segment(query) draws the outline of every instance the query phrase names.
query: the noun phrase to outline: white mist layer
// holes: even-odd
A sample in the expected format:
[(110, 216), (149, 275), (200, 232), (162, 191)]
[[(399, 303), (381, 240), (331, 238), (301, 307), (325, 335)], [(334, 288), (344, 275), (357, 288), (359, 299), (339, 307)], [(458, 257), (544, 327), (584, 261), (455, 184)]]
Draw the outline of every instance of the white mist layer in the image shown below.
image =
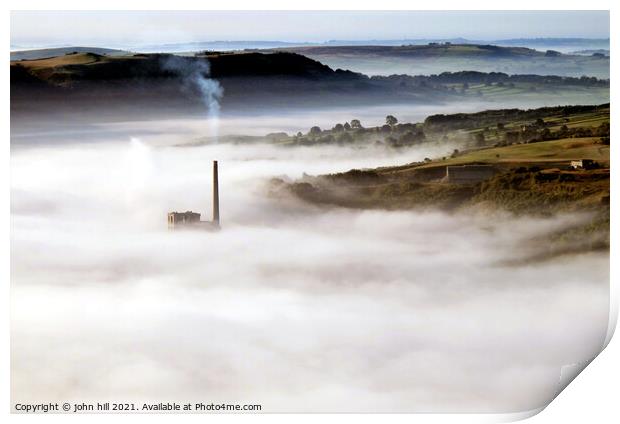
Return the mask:
[[(86, 401), (151, 401), (261, 403), (264, 411), (377, 411), (512, 412), (538, 408), (551, 400), (557, 389), (561, 366), (591, 358), (600, 351), (608, 325), (609, 255), (591, 253), (513, 266), (502, 265), (507, 260), (538, 253), (524, 250), (525, 241), (583, 219), (580, 215), (540, 219), (493, 218), (456, 214), (322, 209), (265, 195), (265, 180), (276, 175), (290, 177), (381, 165), (404, 163), (445, 152), (414, 149), (398, 154), (379, 149), (313, 148), (282, 149), (264, 145), (243, 146), (217, 145), (191, 148), (149, 147), (158, 135), (140, 140), (115, 135), (108, 143), (21, 148), (12, 152), (12, 398), (13, 402)], [(168, 232), (165, 213), (172, 210), (195, 210), (210, 220), (211, 160), (220, 160), (221, 233)]]

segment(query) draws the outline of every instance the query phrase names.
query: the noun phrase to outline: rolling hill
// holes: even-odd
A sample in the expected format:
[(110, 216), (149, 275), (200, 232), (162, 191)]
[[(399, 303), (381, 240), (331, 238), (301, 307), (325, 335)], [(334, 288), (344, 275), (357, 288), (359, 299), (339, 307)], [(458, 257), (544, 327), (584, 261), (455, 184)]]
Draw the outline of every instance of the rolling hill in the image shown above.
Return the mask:
[(87, 47), (78, 46), (74, 47), (68, 47), (48, 48), (42, 49), (22, 50), (10, 51), (10, 61), (29, 60), (34, 60), (55, 57), (68, 54), (81, 53), (92, 53), (104, 56), (124, 56), (133, 54), (124, 50), (104, 48), (94, 47)]
[[(278, 187), (283, 187), (296, 196), (311, 203), (355, 208), (418, 209), (440, 208), (448, 211), (470, 207), (480, 207), (520, 214), (547, 214), (565, 211), (607, 212), (608, 220), (610, 150), (609, 139), (609, 105), (533, 109), (526, 111), (487, 111), (476, 114), (442, 115), (461, 124), (433, 130), (437, 139), (446, 144), (446, 150), (453, 147), (448, 138), (464, 131), (493, 134), (482, 147), (474, 145), (451, 153), (447, 151), (445, 156), (399, 166), (382, 167), (304, 178), (293, 183), (273, 182)], [(455, 182), (447, 178), (447, 167), (463, 167), (483, 166), (484, 173), (471, 179), (469, 183)], [(501, 139), (508, 140), (507, 134), (516, 132), (526, 134), (535, 126), (540, 137), (530, 133), (525, 141), (497, 142)], [(588, 169), (573, 169), (570, 162), (584, 159), (595, 161)], [(469, 125), (470, 120), (462, 120), (463, 115), (473, 115), (480, 126)], [(491, 126), (485, 117), (495, 117), (495, 125)], [(424, 149), (424, 144), (416, 144), (418, 149)], [(502, 129), (494, 129), (499, 123)]]
[(286, 48), (276, 50), (293, 52), (305, 55), (335, 68), (349, 69), (369, 75), (379, 75), (402, 74), (414, 75), (473, 70), (488, 72), (502, 72), (518, 74), (556, 75), (578, 77), (584, 75), (602, 78), (609, 78), (609, 57), (563, 54), (553, 50), (541, 51), (525, 47), (472, 44), (430, 43), (425, 45), (379, 46), (375, 45), (333, 46), (307, 46)]
[(557, 102), (599, 103), (608, 101), (610, 82), (589, 78), (543, 77), (534, 75), (512, 76), (501, 73), (465, 72), (427, 76), (411, 76), (371, 77), (355, 72), (333, 68), (301, 54), (277, 51), (272, 53), (246, 52), (210, 52), (193, 56), (179, 56), (167, 54), (140, 54), (112, 56), (88, 52), (67, 54), (55, 57), (11, 62), (11, 109), (14, 114), (55, 113), (63, 110), (116, 112), (133, 114), (149, 109), (159, 109), (169, 113), (204, 113), (207, 75), (212, 89), (219, 85), (224, 93), (221, 103), (222, 108), (285, 107), (323, 107), (330, 105), (421, 103), (488, 99), (492, 101), (526, 98), (540, 98), (547, 102), (557, 98)]

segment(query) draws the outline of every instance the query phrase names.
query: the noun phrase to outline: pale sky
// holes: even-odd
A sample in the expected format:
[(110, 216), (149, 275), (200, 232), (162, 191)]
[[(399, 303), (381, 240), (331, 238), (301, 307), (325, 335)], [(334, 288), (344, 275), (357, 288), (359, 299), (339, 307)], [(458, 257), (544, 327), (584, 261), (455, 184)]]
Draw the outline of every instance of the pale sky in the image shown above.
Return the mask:
[(136, 46), (151, 44), (225, 40), (269, 40), (303, 42), (318, 42), (334, 39), (346, 40), (440, 38), (460, 37), (485, 40), (509, 38), (563, 37), (608, 38), (610, 24), (608, 11), (367, 11), (361, 12), (343, 11), (88, 11), (13, 11), (11, 15), (11, 46), (40, 47), (63, 44), (117, 47)]

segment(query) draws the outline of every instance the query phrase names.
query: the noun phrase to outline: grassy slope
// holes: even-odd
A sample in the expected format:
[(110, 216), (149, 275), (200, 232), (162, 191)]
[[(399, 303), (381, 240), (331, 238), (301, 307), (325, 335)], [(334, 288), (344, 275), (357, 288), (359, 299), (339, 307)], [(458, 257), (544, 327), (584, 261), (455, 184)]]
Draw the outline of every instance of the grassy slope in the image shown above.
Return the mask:
[(23, 66), (32, 70), (38, 70), (60, 66), (75, 65), (80, 65), (91, 64), (96, 62), (105, 61), (105, 57), (91, 53), (79, 53), (77, 54), (69, 54), (61, 56), (31, 60), (25, 60), (18, 62)]
[[(598, 138), (579, 138), (484, 149), (444, 160), (437, 160), (427, 164), (415, 164), (397, 167), (390, 167), (318, 177), (312, 181), (292, 186), (294, 193), (314, 203), (333, 204), (346, 207), (400, 209), (437, 207), (448, 210), (471, 206), (484, 202), (488, 207), (502, 209), (517, 213), (546, 214), (561, 211), (572, 211), (584, 209), (596, 209), (604, 196), (609, 196), (609, 163), (609, 146), (601, 145)], [(500, 174), (487, 181), (476, 184), (449, 184), (440, 181), (447, 165), (459, 165), (472, 163), (488, 163), (497, 165)], [(566, 169), (571, 159), (595, 158), (604, 168), (590, 171), (570, 171)]]
[(316, 78), (330, 76), (336, 76), (342, 78), (359, 79), (358, 75), (348, 72), (335, 72), (325, 65), (301, 55), (290, 53), (261, 54), (257, 53), (239, 53), (211, 54), (207, 56), (184, 57), (165, 54), (139, 54), (127, 56), (105, 56), (93, 53), (77, 53), (48, 58), (29, 60), (12, 61), (10, 66), (19, 66), (35, 72), (45, 72), (42, 76), (57, 73), (72, 73), (77, 77), (105, 80), (112, 78), (125, 78), (137, 75), (155, 77), (160, 77), (190, 71), (194, 69), (206, 69), (205, 65), (209, 65), (211, 75), (215, 78), (234, 76), (299, 76)]
[[(466, 94), (475, 95), (481, 95), (483, 98), (492, 100), (499, 99), (512, 95), (529, 96), (536, 99), (539, 95), (536, 90), (542, 90), (556, 94), (561, 94), (564, 90), (564, 86), (560, 87), (546, 86), (544, 85), (521, 82), (515, 84), (513, 88), (506, 85), (502, 87), (497, 85), (488, 86), (484, 84), (470, 84), (469, 88), (463, 92)], [(585, 94), (589, 94), (595, 91), (603, 92), (609, 89), (606, 87), (586, 87), (573, 85), (570, 90), (577, 92), (581, 92)], [(460, 91), (463, 84), (446, 84), (446, 86), (455, 88)]]
[(139, 63), (141, 57), (127, 56), (119, 56), (117, 57), (105, 56), (93, 53), (75, 53), (55, 57), (31, 60), (11, 61), (11, 67), (17, 66), (25, 69), (32, 75), (42, 81), (53, 81), (58, 84), (69, 83), (76, 78), (80, 78), (85, 72), (94, 73), (98, 69), (105, 69), (103, 66), (114, 64), (129, 63)]
[[(548, 252), (527, 260), (541, 260), (558, 255), (597, 250), (605, 251), (609, 248), (610, 210), (609, 202), (610, 188), (609, 168), (581, 171), (565, 170), (569, 159), (588, 157), (595, 158), (609, 167), (609, 146), (602, 146), (595, 138), (582, 138), (494, 148), (468, 153), (457, 158), (438, 161), (430, 164), (382, 168), (323, 176), (287, 185), (281, 182), (276, 183), (299, 198), (317, 204), (366, 209), (439, 209), (450, 211), (474, 209), (479, 212), (507, 211), (516, 215), (550, 216), (562, 212), (587, 214), (584, 219), (558, 231), (530, 241), (538, 246), (546, 246)], [(438, 181), (449, 163), (491, 162), (505, 169), (493, 178), (477, 184), (451, 184)]]
[[(418, 163), (321, 176), (291, 185), (292, 191), (299, 196), (312, 202), (359, 208), (376, 208), (399, 209), (437, 207), (445, 209), (453, 209), (483, 204), (494, 209), (502, 209), (517, 213), (549, 214), (560, 211), (593, 210), (599, 209), (604, 198), (609, 195), (609, 180), (610, 146), (601, 143), (600, 137), (581, 137), (499, 147), (471, 149), (454, 156), (422, 163)], [(441, 181), (447, 165), (462, 165), (475, 163), (491, 164), (496, 167), (499, 174), (487, 181), (474, 184), (450, 184)], [(609, 121), (609, 110), (600, 110), (595, 112), (576, 114), (566, 117), (552, 116), (544, 118), (550, 128), (562, 125), (578, 127), (596, 126)], [(570, 161), (585, 158), (597, 160), (600, 169), (584, 171), (568, 170)], [(507, 128), (518, 128), (523, 122), (506, 123)], [(483, 130), (475, 128), (472, 132)]]
[(29, 50), (13, 51), (10, 54), (11, 61), (18, 60), (32, 60), (55, 57), (73, 53), (93, 53), (101, 55), (118, 56), (122, 56), (132, 54), (126, 51), (115, 49), (92, 47), (63, 47), (61, 48), (54, 48)]
[(437, 166), (456, 165), (465, 164), (474, 162), (479, 163), (500, 164), (504, 163), (522, 165), (540, 165), (544, 163), (560, 163), (583, 158), (594, 159), (608, 166), (609, 162), (609, 146), (599, 144), (600, 137), (588, 137), (576, 139), (572, 138), (526, 144), (519, 144), (502, 147), (469, 151), (461, 155), (434, 163), (420, 166), (420, 168)]
[[(610, 107), (601, 108), (597, 111), (573, 114), (567, 117), (560, 115), (547, 116), (542, 119), (546, 122), (546, 127), (553, 131), (559, 130), (561, 126), (565, 125), (569, 128), (594, 127), (610, 122)], [(475, 129), (462, 131), (454, 131), (448, 134), (449, 138), (456, 138), (472, 135), (480, 132), (484, 132), (484, 128), (479, 128)], [(504, 122), (506, 131), (519, 131), (522, 125), (530, 124), (530, 120), (524, 120), (522, 121)], [(491, 144), (500, 140), (498, 136), (502, 133), (498, 131), (494, 134), (493, 131), (487, 131), (485, 134), (486, 141)]]

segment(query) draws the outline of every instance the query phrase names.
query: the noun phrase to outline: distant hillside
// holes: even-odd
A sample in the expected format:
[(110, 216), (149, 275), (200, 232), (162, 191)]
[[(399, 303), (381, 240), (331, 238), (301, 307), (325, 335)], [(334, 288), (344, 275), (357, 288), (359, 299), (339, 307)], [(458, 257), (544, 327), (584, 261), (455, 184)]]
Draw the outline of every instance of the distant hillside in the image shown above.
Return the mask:
[(171, 78), (197, 71), (214, 78), (245, 77), (277, 77), (314, 78), (345, 78), (358, 80), (365, 77), (352, 72), (339, 70), (335, 71), (319, 62), (294, 53), (279, 52), (271, 54), (251, 53), (240, 54), (224, 53), (212, 53), (208, 55), (188, 57), (165, 54), (137, 54), (129, 56), (106, 56), (91, 52), (85, 52), (34, 60), (11, 61), (12, 76), (11, 83), (16, 84), (21, 82), (20, 77), (25, 74), (12, 71), (19, 68), (40, 80), (59, 86), (76, 86), (83, 82), (122, 80), (139, 78), (146, 79)]
[[(337, 82), (342, 89), (349, 83), (354, 83), (356, 89), (397, 87), (401, 92), (413, 87), (419, 90), (427, 88), (454, 93), (460, 88), (461, 92), (468, 91), (458, 84), (482, 84), (491, 87), (494, 83), (514, 90), (516, 83), (552, 85), (589, 86), (608, 87), (610, 82), (596, 78), (528, 75), (510, 75), (500, 72), (489, 73), (474, 71), (446, 72), (435, 75), (398, 75), (369, 77), (363, 74), (341, 69), (335, 69), (298, 53), (277, 51), (273, 53), (243, 52), (211, 52), (190, 57), (165, 54), (138, 54), (118, 56), (102, 55), (94, 52), (72, 53), (41, 59), (11, 61), (11, 84), (15, 87), (38, 80), (52, 86), (76, 88), (85, 83), (103, 82), (172, 79), (199, 75), (220, 80), (247, 78), (303, 79), (306, 83)], [(447, 50), (457, 54), (465, 50), (478, 54), (539, 56), (543, 53), (521, 48), (486, 48), (468, 46), (453, 50), (448, 45)], [(362, 50), (375, 51), (379, 54), (387, 54), (384, 47), (365, 46)], [(431, 46), (423, 49), (412, 49), (427, 52), (423, 54), (435, 54), (438, 50)], [(410, 49), (396, 49), (407, 53)], [(356, 48), (343, 46), (343, 50)]]
[(571, 38), (525, 38), (515, 39), (481, 40), (466, 39), (460, 38), (410, 39), (383, 39), (349, 40), (339, 39), (320, 42), (308, 42), (275, 40), (271, 41), (261, 40), (210, 40), (186, 43), (173, 43), (132, 46), (130, 50), (142, 52), (191, 52), (203, 50), (215, 50), (224, 51), (254, 49), (270, 49), (306, 46), (390, 46), (417, 45), (425, 45), (431, 43), (469, 44), (526, 47), (544, 51), (550, 49), (568, 52), (573, 50), (594, 49), (609, 49), (609, 39)]
[(10, 61), (27, 60), (31, 60), (56, 57), (59, 56), (72, 53), (93, 53), (101, 55), (114, 56), (119, 56), (130, 55), (131, 53), (123, 50), (92, 47), (63, 47), (61, 48), (53, 48), (29, 50), (11, 51), (10, 56)]
[(184, 43), (177, 43), (155, 44), (140, 46), (137, 50), (144, 53), (152, 52), (169, 53), (194, 52), (207, 50), (226, 51), (253, 49), (272, 49), (277, 48), (310, 45), (316, 45), (316, 43), (256, 40), (238, 41), (219, 40), (217, 41), (204, 41)]
[(609, 78), (609, 57), (564, 54), (555, 50), (542, 51), (524, 47), (474, 44), (432, 43), (424, 45), (400, 45), (389, 46), (367, 45), (331, 46), (313, 46), (293, 47), (276, 50), (300, 53), (334, 68), (343, 68), (370, 75), (406, 74), (411, 75), (430, 74), (468, 70), (487, 72), (502, 72), (516, 74), (556, 75), (578, 77), (584, 75), (602, 78)]
[(563, 52), (578, 49), (590, 49), (597, 48), (609, 49), (610, 42), (609, 38), (533, 38), (506, 39), (490, 40), (479, 40), (460, 38), (428, 39), (405, 39), (383, 40), (331, 40), (321, 44), (319, 45), (345, 46), (366, 45), (400, 46), (405, 45), (425, 45), (431, 43), (472, 44), (483, 45), (490, 44), (500, 46), (507, 46), (526, 47), (544, 51), (550, 49), (559, 50)]
[(76, 108), (80, 111), (104, 108), (107, 113), (119, 113), (122, 107), (134, 115), (149, 106), (177, 113), (189, 109), (205, 112), (206, 76), (214, 80), (206, 85), (219, 85), (223, 90), (222, 107), (248, 108), (259, 107), (308, 107), (359, 104), (400, 103), (426, 103), (487, 98), (493, 101), (524, 97), (531, 99), (538, 97), (546, 101), (598, 103), (608, 101), (610, 83), (592, 78), (545, 77), (534, 75), (512, 76), (501, 73), (464, 72), (414, 77), (403, 75), (369, 77), (363, 74), (341, 69), (335, 69), (308, 57), (295, 53), (278, 51), (273, 53), (243, 52), (215, 52), (194, 56), (178, 56), (167, 54), (139, 54), (120, 56), (111, 56), (94, 53), (73, 53), (45, 59), (11, 61), (11, 109), (13, 113), (31, 113), (38, 108), (48, 114), (60, 108)]
[(550, 49), (568, 50), (578, 48), (598, 48), (609, 49), (610, 43), (610, 38), (556, 38), (543, 37), (541, 38), (529, 38), (507, 39), (496, 40), (489, 43), (492, 44), (507, 46), (525, 46), (540, 49)]
[(580, 55), (585, 55), (598, 56), (602, 55), (606, 56), (610, 56), (610, 50), (606, 49), (587, 49), (585, 50), (579, 50), (572, 52), (571, 53), (571, 54)]
[(493, 57), (515, 57), (519, 58), (528, 57), (539, 57), (546, 54), (537, 50), (521, 47), (504, 47), (493, 45), (460, 44), (444, 43), (431, 43), (424, 45), (410, 45), (388, 46), (375, 45), (335, 46), (318, 46), (296, 47), (281, 49), (311, 56), (320, 55), (361, 55), (392, 56), (417, 57), (423, 58), (441, 56), (466, 57), (476, 56)]
[[(334, 123), (334, 127), (322, 129), (315, 125), (307, 132), (298, 132), (292, 135), (285, 133), (274, 133), (261, 137), (248, 138), (241, 136), (230, 137), (224, 141), (236, 143), (257, 142), (268, 142), (283, 146), (346, 145), (364, 148), (371, 146), (389, 149), (406, 149), (411, 147), (432, 146), (442, 146), (446, 149), (457, 148), (479, 149), (483, 147), (496, 147), (522, 143), (531, 143), (562, 138), (578, 137), (609, 136), (609, 104), (595, 105), (557, 106), (524, 110), (520, 109), (495, 109), (472, 113), (440, 114), (428, 116), (423, 122), (414, 123), (408, 122), (400, 122), (391, 114), (389, 125), (387, 116), (385, 125), (367, 127), (359, 120), (353, 120), (349, 123)], [(198, 145), (210, 142), (209, 138), (203, 138), (192, 143)], [(462, 159), (460, 155), (454, 160)]]
[[(206, 91), (219, 85), (225, 94), (221, 100), (222, 107), (251, 108), (258, 104), (262, 107), (294, 107), (357, 103), (363, 102), (416, 101), (434, 90), (401, 90), (393, 83), (376, 82), (361, 74), (342, 70), (334, 70), (319, 62), (295, 53), (281, 52), (271, 54), (253, 53), (210, 53), (205, 56), (176, 56), (168, 54), (138, 54), (130, 56), (107, 56), (91, 53), (70, 54), (47, 59), (11, 61), (11, 116), (23, 115), (60, 113), (59, 108), (73, 110), (112, 114), (136, 115), (154, 109), (170, 114), (205, 113)], [(432, 94), (436, 99), (451, 95), (447, 92)], [(208, 82), (207, 77), (217, 81)]]

